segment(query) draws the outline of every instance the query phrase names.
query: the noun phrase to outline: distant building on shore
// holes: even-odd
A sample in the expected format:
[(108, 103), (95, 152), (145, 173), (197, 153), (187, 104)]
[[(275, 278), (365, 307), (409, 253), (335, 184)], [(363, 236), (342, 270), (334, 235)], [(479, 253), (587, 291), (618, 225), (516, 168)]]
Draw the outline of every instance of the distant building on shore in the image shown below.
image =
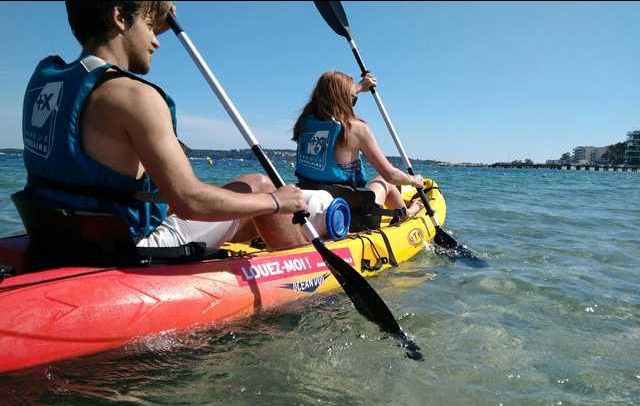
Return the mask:
[(604, 157), (608, 150), (608, 147), (579, 146), (574, 148), (574, 153), (572, 158), (572, 162), (578, 164), (582, 165), (587, 164), (592, 164), (605, 163)]
[(624, 162), (629, 165), (640, 165), (640, 130), (632, 130), (627, 133), (627, 146), (625, 152), (624, 158)]
[(590, 156), (591, 151), (595, 148), (591, 146), (578, 146), (574, 148), (573, 157), (573, 162), (580, 164), (584, 164), (587, 160), (587, 156)]
[(590, 153), (590, 159), (591, 163), (597, 163), (595, 164), (605, 163), (607, 162), (606, 157), (606, 155), (609, 149), (608, 145), (603, 147), (597, 147), (593, 149)]

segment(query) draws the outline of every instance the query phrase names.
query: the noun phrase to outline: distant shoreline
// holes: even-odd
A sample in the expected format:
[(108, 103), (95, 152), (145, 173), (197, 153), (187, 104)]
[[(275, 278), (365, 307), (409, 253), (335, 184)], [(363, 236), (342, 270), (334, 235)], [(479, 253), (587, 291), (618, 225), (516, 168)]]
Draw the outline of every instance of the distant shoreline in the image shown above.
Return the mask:
[(495, 163), (487, 166), (493, 168), (518, 169), (547, 169), (564, 170), (587, 171), (621, 172), (640, 172), (640, 165), (615, 164), (577, 164), (573, 163), (557, 164), (535, 164), (513, 163)]
[[(570, 163), (562, 164), (511, 163), (499, 162), (491, 164), (479, 163), (452, 163), (443, 161), (416, 159), (411, 158), (412, 162), (433, 166), (448, 167), (481, 168), (533, 169), (583, 170), (590, 171), (631, 172), (640, 172), (640, 165), (585, 164), (574, 164)], [(190, 149), (186, 151), (188, 158), (199, 159), (209, 159), (214, 160), (233, 159), (254, 160), (255, 157), (251, 149), (214, 150), (206, 149)], [(296, 151), (288, 149), (264, 149), (265, 153), (272, 159), (282, 159), (290, 162), (295, 160)], [(0, 148), (0, 155), (21, 155), (24, 149), (14, 148)], [(386, 156), (394, 165), (403, 166), (400, 156)]]
[[(214, 160), (225, 159), (240, 159), (251, 160), (256, 159), (251, 149), (212, 150), (210, 149), (190, 149), (185, 152), (189, 158), (210, 158)], [(295, 160), (296, 151), (288, 149), (264, 149), (265, 153), (271, 158), (278, 158), (291, 161)], [(450, 165), (449, 163), (440, 161), (416, 159), (411, 158), (411, 162), (421, 163), (429, 165)], [(0, 153), (5, 154), (22, 154), (23, 149), (11, 148), (0, 148)], [(399, 156), (389, 156), (388, 159), (395, 161), (400, 160)]]

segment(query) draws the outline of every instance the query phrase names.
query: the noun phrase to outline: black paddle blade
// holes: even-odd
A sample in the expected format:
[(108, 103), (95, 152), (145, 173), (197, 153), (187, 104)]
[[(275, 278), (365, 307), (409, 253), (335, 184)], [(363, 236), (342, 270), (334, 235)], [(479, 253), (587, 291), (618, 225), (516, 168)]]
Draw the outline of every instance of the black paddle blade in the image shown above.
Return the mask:
[(487, 262), (480, 258), (471, 250), (455, 241), (445, 230), (438, 226), (436, 228), (436, 233), (433, 240), (437, 247), (435, 252), (438, 254), (444, 255), (453, 260), (462, 260), (469, 265), (476, 268), (483, 268), (488, 266)]
[(315, 5), (322, 16), (331, 28), (339, 35), (351, 40), (351, 35), (346, 14), (342, 6), (340, 1), (314, 1)]
[(434, 237), (434, 243), (443, 248), (448, 249), (456, 249), (459, 245), (455, 239), (449, 234), (439, 226), (436, 226), (436, 233)]
[(392, 313), (377, 293), (367, 282), (364, 277), (360, 274), (340, 257), (328, 249), (320, 239), (314, 239), (312, 242), (315, 247), (332, 273), (354, 304), (355, 308), (365, 317), (379, 326), (381, 330), (393, 334), (404, 334)]
[[(423, 188), (418, 188), (417, 191), (419, 196), (425, 207), (427, 213), (431, 218), (435, 227), (436, 232), (433, 240), (436, 247), (435, 251), (437, 254), (444, 255), (453, 260), (460, 259), (466, 259), (469, 264), (474, 267), (482, 268), (487, 266), (487, 262), (479, 258), (471, 250), (457, 242), (452, 236), (439, 226), (435, 217), (435, 213), (431, 208), (429, 204), (429, 200), (425, 193)], [(412, 175), (414, 175), (413, 169), (409, 167), (408, 172)]]
[(377, 293), (367, 282), (364, 277), (360, 274), (340, 257), (328, 249), (320, 239), (314, 239), (312, 242), (315, 247), (334, 276), (350, 298), (358, 312), (371, 321), (377, 324), (381, 330), (389, 333), (401, 341), (401, 345), (406, 351), (406, 356), (411, 359), (420, 361), (424, 359), (420, 351), (420, 347), (402, 330), (392, 313)]

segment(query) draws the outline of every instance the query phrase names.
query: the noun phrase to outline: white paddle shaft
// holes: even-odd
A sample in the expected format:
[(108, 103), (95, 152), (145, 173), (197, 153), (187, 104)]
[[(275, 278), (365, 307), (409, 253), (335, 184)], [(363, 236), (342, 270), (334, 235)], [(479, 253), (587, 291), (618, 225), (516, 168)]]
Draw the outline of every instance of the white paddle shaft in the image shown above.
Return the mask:
[[(388, 129), (398, 150), (400, 154), (404, 164), (407, 168), (411, 168), (411, 164), (403, 146), (396, 131), (394, 126), (380, 97), (378, 93), (374, 90), (372, 93), (377, 106), (381, 113)], [(349, 40), (350, 45), (354, 54), (359, 55), (359, 52), (355, 43), (353, 39)]]
[[(223, 105), (228, 114), (236, 125), (247, 143), (252, 147), (259, 147), (259, 143), (251, 130), (211, 70), (206, 62), (191, 41), (188, 35), (182, 30), (177, 36), (205, 78), (210, 87)], [(308, 235), (313, 239), (319, 239), (318, 233), (310, 222), (306, 221), (303, 226)], [(276, 171), (273, 171), (273, 175), (277, 177), (281, 184), (284, 185), (284, 181)]]

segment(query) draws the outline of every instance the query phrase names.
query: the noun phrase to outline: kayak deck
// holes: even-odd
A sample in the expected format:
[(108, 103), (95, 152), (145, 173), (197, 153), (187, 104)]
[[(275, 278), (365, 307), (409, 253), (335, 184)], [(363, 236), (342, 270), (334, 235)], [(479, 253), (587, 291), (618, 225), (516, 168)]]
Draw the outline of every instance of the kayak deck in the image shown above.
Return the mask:
[[(16, 370), (120, 347), (138, 337), (170, 330), (181, 330), (238, 319), (282, 304), (339, 288), (339, 284), (311, 244), (288, 250), (271, 252), (258, 250), (246, 244), (226, 244), (222, 247), (237, 255), (230, 258), (199, 261), (185, 264), (160, 264), (142, 267), (114, 268), (65, 267), (8, 277), (0, 283), (0, 350), (0, 372)], [(326, 242), (328, 247), (366, 277), (377, 275), (390, 267), (388, 245), (398, 263), (408, 260), (419, 252), (435, 235), (434, 227), (422, 208), (417, 216), (403, 221), (397, 226), (383, 226), (380, 230), (351, 234), (342, 240)], [(0, 264), (19, 260), (29, 242), (27, 237), (0, 239)], [(430, 191), (431, 204), (443, 223), (446, 209), (443, 197), (436, 188)], [(363, 261), (372, 265), (384, 262), (380, 257), (388, 260), (378, 270), (362, 270)]]

